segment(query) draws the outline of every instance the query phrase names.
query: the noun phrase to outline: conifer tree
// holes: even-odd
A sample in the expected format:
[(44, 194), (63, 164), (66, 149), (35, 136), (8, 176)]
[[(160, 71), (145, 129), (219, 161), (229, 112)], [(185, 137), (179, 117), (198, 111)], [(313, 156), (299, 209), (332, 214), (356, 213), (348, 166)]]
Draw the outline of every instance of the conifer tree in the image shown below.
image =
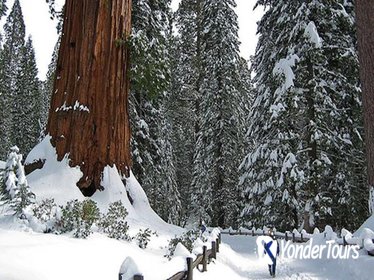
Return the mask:
[(173, 157), (173, 151), (170, 141), (170, 131), (171, 127), (167, 125), (169, 121), (166, 112), (170, 83), (170, 59), (168, 49), (170, 13), (170, 0), (158, 1), (138, 0), (133, 2), (133, 17), (131, 69), (131, 85), (130, 110), (133, 136), (131, 140), (133, 161), (133, 171), (146, 193), (154, 210), (164, 219), (174, 223), (179, 223), (180, 201), (176, 184)]
[[(241, 166), (243, 171), (242, 182), (246, 189), (244, 193), (248, 203), (243, 214), (258, 226), (270, 223), (284, 229), (301, 225), (309, 231), (314, 227), (329, 224), (339, 227), (354, 227), (365, 211), (360, 207), (353, 209), (356, 202), (362, 198), (358, 191), (362, 186), (362, 175), (353, 170), (363, 166), (360, 110), (361, 104), (357, 76), (357, 58), (352, 30), (354, 21), (349, 11), (349, 1), (284, 2), (280, 1), (271, 3), (259, 25), (260, 38), (253, 66), (256, 73), (257, 94), (250, 117), (249, 135), (254, 144)], [(351, 214), (345, 212), (348, 203)], [(350, 157), (349, 163), (343, 160)]]
[(3, 176), (3, 184), (1, 187), (1, 194), (3, 195), (3, 199), (13, 210), (15, 215), (21, 215), (24, 209), (35, 201), (35, 195), (31, 191), (28, 185), (25, 175), (24, 168), (22, 164), (22, 157), (17, 146), (13, 146), (10, 150), (6, 164), (6, 167)]
[(15, 101), (13, 92), (16, 87), (17, 76), (21, 68), (21, 64), (22, 54), (25, 43), (24, 36), (25, 38), (25, 26), (19, 0), (15, 0), (14, 4), (4, 26), (4, 44), (0, 54), (0, 107), (1, 105), (0, 116), (1, 121), (0, 126), (1, 133), (0, 136), (0, 157), (5, 157), (8, 150), (14, 142), (12, 138), (12, 131), (11, 131), (13, 119), (13, 106)]
[(211, 209), (200, 219), (209, 219), (213, 225), (228, 226), (234, 222), (233, 218), (238, 211), (238, 207), (235, 205), (238, 198), (237, 166), (240, 164), (238, 156), (243, 155), (240, 144), (243, 140), (242, 105), (243, 105), (238, 85), (240, 81), (239, 72), (240, 63), (237, 16), (234, 10), (236, 4), (234, 0), (216, 1), (207, 0), (203, 2), (201, 20), (201, 27), (203, 31), (201, 39), (201, 84), (200, 88), (201, 100), (201, 106), (198, 115), (200, 119), (200, 126), (197, 138), (195, 154), (195, 165), (193, 183), (196, 210), (202, 205), (211, 205)]
[(37, 143), (41, 128), (40, 124), (42, 104), (42, 99), (41, 95), (40, 82), (37, 76), (38, 74), (38, 70), (36, 64), (34, 49), (33, 49), (31, 37), (29, 37), (22, 51), (19, 71), (16, 76), (16, 81), (13, 95), (12, 120), (12, 129), (11, 138), (14, 143), (16, 143), (20, 150), (28, 153)]
[(178, 30), (177, 34), (173, 39), (171, 51), (172, 64), (171, 87), (171, 93), (169, 105), (173, 130), (172, 133), (172, 144), (174, 149), (175, 159), (176, 177), (179, 193), (180, 191), (182, 202), (182, 216), (185, 223), (191, 214), (191, 188), (193, 171), (195, 163), (193, 162), (195, 141), (195, 133), (198, 128), (197, 108), (200, 94), (199, 87), (199, 75), (200, 77), (199, 65), (200, 59), (199, 48), (200, 41), (197, 39), (200, 35), (198, 8), (201, 1), (191, 0), (182, 0), (174, 16), (176, 26)]

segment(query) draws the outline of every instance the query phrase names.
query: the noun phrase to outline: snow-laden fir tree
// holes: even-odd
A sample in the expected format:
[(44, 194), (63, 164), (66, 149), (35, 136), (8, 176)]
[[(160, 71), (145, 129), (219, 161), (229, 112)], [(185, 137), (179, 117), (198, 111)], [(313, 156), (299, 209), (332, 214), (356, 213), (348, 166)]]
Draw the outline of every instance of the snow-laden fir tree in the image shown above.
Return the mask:
[(131, 82), (130, 111), (132, 126), (132, 143), (133, 171), (146, 193), (154, 210), (160, 214), (162, 218), (171, 222), (178, 223), (180, 208), (180, 201), (175, 179), (175, 174), (173, 160), (173, 151), (170, 144), (170, 136), (169, 127), (164, 126), (169, 123), (166, 113), (166, 104), (170, 82), (170, 64), (168, 47), (170, 12), (168, 0), (161, 1), (135, 0), (133, 4), (133, 24), (131, 44)]
[(19, 71), (16, 76), (15, 88), (13, 88), (13, 104), (11, 113), (13, 117), (12, 119), (11, 136), (13, 143), (16, 143), (20, 150), (27, 153), (37, 144), (41, 129), (40, 123), (42, 111), (42, 100), (40, 82), (37, 76), (38, 74), (38, 70), (36, 64), (34, 48), (33, 47), (31, 37), (29, 37), (21, 53), (21, 58)]
[(200, 75), (199, 66), (200, 59), (199, 46), (200, 31), (199, 24), (199, 10), (198, 5), (202, 1), (190, 0), (182, 0), (177, 11), (174, 16), (177, 30), (176, 34), (171, 45), (172, 70), (171, 75), (171, 94), (169, 104), (169, 109), (171, 117), (173, 129), (172, 134), (172, 142), (175, 158), (176, 178), (179, 191), (181, 195), (182, 209), (182, 217), (185, 222), (189, 219), (191, 208), (191, 188), (193, 169), (194, 164), (193, 159), (195, 140), (195, 133), (198, 129), (197, 109), (200, 103), (199, 79)]
[(353, 227), (362, 218), (366, 210), (355, 206), (362, 197), (359, 191), (362, 187), (364, 172), (356, 172), (363, 169), (361, 127), (362, 129), (360, 93), (358, 89), (357, 60), (353, 30), (354, 23), (348, 1), (324, 1), (290, 2), (278, 1), (271, 3), (258, 28), (260, 36), (253, 67), (256, 73), (255, 81), (257, 86), (256, 98), (249, 118), (250, 122), (248, 138), (253, 141), (253, 147), (249, 152), (241, 166), (243, 174), (241, 180), (246, 189), (244, 193), (247, 205), (243, 213), (247, 220), (258, 226), (271, 223), (282, 229), (300, 226), (310, 230), (315, 226), (330, 224), (337, 227)]
[(243, 142), (243, 122), (242, 117), (245, 103), (248, 98), (241, 96), (239, 70), (240, 63), (237, 16), (234, 10), (236, 3), (232, 0), (217, 1), (208, 0), (203, 1), (201, 21), (201, 81), (200, 90), (201, 102), (198, 115), (200, 121), (194, 158), (195, 162), (193, 181), (193, 204), (195, 211), (199, 212), (203, 204), (207, 213), (196, 213), (197, 217), (218, 226), (229, 226), (234, 224), (238, 215), (238, 175), (237, 168), (240, 162), (240, 158), (243, 154), (241, 143)]
[(14, 146), (10, 150), (3, 175), (1, 190), (2, 198), (12, 209), (15, 215), (21, 215), (26, 207), (30, 205), (35, 202), (35, 195), (31, 191), (28, 185), (22, 163), (22, 156), (19, 152), (18, 147)]
[(4, 44), (0, 54), (0, 107), (1, 105), (0, 116), (1, 121), (0, 124), (0, 157), (5, 158), (8, 150), (14, 142), (11, 137), (12, 119), (12, 108), (15, 101), (13, 97), (13, 91), (16, 86), (17, 76), (21, 67), (21, 62), (25, 40), (24, 41), (25, 33), (25, 26), (19, 0), (15, 0), (14, 4), (4, 26)]

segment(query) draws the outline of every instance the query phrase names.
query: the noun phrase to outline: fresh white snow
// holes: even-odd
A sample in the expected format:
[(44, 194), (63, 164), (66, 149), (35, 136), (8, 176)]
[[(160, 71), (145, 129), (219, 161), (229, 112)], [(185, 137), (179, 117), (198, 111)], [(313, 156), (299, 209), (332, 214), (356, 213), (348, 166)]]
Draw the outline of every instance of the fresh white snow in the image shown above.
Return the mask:
[(315, 46), (317, 48), (321, 48), (322, 46), (322, 40), (319, 35), (316, 27), (313, 21), (311, 21), (307, 26), (304, 33), (310, 40)]
[[(92, 198), (103, 213), (107, 210), (109, 203), (121, 200), (128, 212), (129, 235), (133, 237), (141, 230), (148, 228), (158, 234), (153, 235), (146, 249), (140, 249), (135, 239), (130, 242), (111, 239), (96, 231), (86, 239), (74, 239), (71, 233), (59, 235), (38, 233), (42, 231), (30, 222), (18, 220), (16, 217), (7, 215), (5, 206), (0, 206), (0, 279), (12, 280), (87, 279), (93, 280), (117, 279), (120, 271), (125, 274), (123, 279), (128, 279), (135, 273), (142, 273), (146, 279), (165, 279), (186, 268), (186, 256), (194, 257), (201, 252), (204, 244), (210, 246), (210, 242), (216, 238), (219, 232), (214, 229), (205, 244), (202, 240), (195, 241), (193, 253), (189, 253), (185, 247), (178, 244), (174, 255), (170, 260), (164, 256), (168, 253), (167, 247), (170, 239), (183, 233), (185, 229), (165, 223), (151, 208), (144, 192), (133, 174), (128, 178), (121, 178), (115, 166), (104, 169), (102, 184), (105, 190), (94, 194)], [(374, 272), (374, 257), (367, 256), (367, 251), (374, 248), (373, 240), (374, 217), (370, 217), (354, 235), (343, 229), (342, 234), (349, 244), (359, 244), (364, 247), (359, 252), (358, 259), (333, 260), (324, 258), (313, 260), (303, 259), (277, 258), (277, 279), (371, 279)], [(75, 185), (82, 175), (80, 168), (70, 168), (68, 156), (59, 163), (54, 149), (50, 143), (50, 138), (48, 135), (27, 157), (26, 162), (45, 161), (43, 169), (35, 171), (27, 177), (31, 189), (36, 195), (38, 201), (48, 198), (53, 198), (61, 206), (71, 199), (85, 199)], [(270, 279), (267, 264), (260, 261), (256, 251), (256, 237), (246, 236), (232, 236), (225, 234), (217, 258), (208, 265), (208, 272), (202, 273), (195, 269), (193, 278), (198, 280), (223, 279)], [(330, 226), (326, 227), (323, 233), (315, 232), (314, 239), (315, 244), (323, 244), (329, 239), (342, 243)], [(133, 203), (129, 200), (128, 195), (132, 197)], [(295, 230), (297, 236), (302, 234)], [(242, 228), (243, 232), (251, 232)], [(292, 155), (288, 160), (292, 162)], [(303, 231), (304, 236), (309, 236)]]

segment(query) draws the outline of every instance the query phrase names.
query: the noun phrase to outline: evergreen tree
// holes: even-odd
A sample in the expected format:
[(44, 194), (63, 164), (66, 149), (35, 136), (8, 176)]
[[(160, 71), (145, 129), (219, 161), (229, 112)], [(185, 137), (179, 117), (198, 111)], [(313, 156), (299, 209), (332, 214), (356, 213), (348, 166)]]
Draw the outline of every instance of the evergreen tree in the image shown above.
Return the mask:
[(203, 31), (201, 39), (201, 84), (200, 88), (201, 100), (201, 106), (198, 115), (200, 119), (200, 125), (197, 138), (195, 154), (195, 165), (193, 182), (195, 211), (203, 205), (212, 205), (203, 216), (198, 218), (210, 221), (213, 225), (226, 226), (233, 225), (238, 212), (238, 195), (237, 168), (240, 158), (244, 154), (240, 147), (243, 140), (243, 124), (242, 120), (243, 100), (240, 91), (239, 65), (240, 65), (237, 15), (234, 10), (236, 4), (233, 0), (217, 1), (205, 0), (202, 7), (201, 27)]
[(175, 23), (178, 30), (177, 35), (173, 39), (171, 50), (172, 65), (171, 86), (171, 93), (169, 107), (173, 127), (172, 136), (172, 144), (174, 149), (175, 159), (176, 177), (179, 193), (180, 191), (182, 202), (182, 217), (184, 222), (187, 222), (191, 213), (191, 187), (193, 175), (194, 164), (193, 160), (194, 152), (196, 130), (198, 130), (197, 106), (200, 94), (199, 87), (199, 78), (200, 74), (199, 67), (200, 58), (198, 42), (200, 45), (200, 42), (197, 38), (200, 36), (198, 6), (201, 1), (191, 0), (182, 0), (175, 15)]
[(40, 83), (38, 77), (38, 70), (36, 65), (35, 54), (32, 44), (31, 38), (29, 38), (22, 50), (19, 71), (16, 76), (16, 81), (13, 95), (12, 120), (12, 129), (11, 138), (13, 142), (17, 144), (21, 151), (28, 153), (37, 143), (41, 128), (40, 125), (42, 102)]
[(24, 39), (25, 35), (25, 27), (23, 17), (19, 0), (15, 0), (14, 4), (4, 26), (4, 44), (0, 54), (0, 107), (1, 105), (0, 116), (1, 121), (0, 124), (0, 157), (5, 157), (8, 150), (14, 141), (11, 137), (11, 131), (13, 119), (12, 112), (13, 112), (14, 96), (13, 92), (16, 87), (17, 76), (21, 68), (21, 62), (23, 50), (25, 43)]
[(146, 192), (152, 207), (164, 219), (175, 223), (179, 223), (180, 201), (176, 184), (173, 160), (173, 151), (170, 142), (170, 129), (168, 117), (166, 113), (170, 82), (170, 60), (168, 50), (169, 27), (170, 17), (169, 0), (158, 1), (138, 0), (133, 2), (133, 23), (131, 67), (131, 83), (130, 110), (133, 134), (132, 141), (133, 171)]
[[(256, 74), (257, 93), (250, 118), (249, 137), (255, 142), (252, 149), (241, 165), (243, 171), (242, 182), (246, 187), (245, 194), (247, 205), (243, 214), (258, 226), (269, 223), (283, 229), (301, 225), (309, 231), (315, 226), (322, 227), (326, 224), (350, 227), (355, 225), (365, 211), (360, 207), (355, 208), (354, 204), (362, 198), (358, 191), (362, 186), (363, 173), (358, 173), (356, 168), (363, 167), (360, 109), (361, 105), (357, 76), (357, 59), (354, 37), (352, 40), (353, 16), (346, 10), (349, 1), (278, 2), (271, 3), (259, 26), (260, 38), (253, 66)], [(346, 213), (347, 203), (351, 214)], [(347, 156), (352, 159), (345, 163)]]
[(31, 191), (29, 187), (25, 176), (24, 169), (22, 162), (22, 157), (17, 146), (12, 147), (7, 159), (6, 166), (3, 176), (3, 184), (1, 190), (4, 199), (5, 197), (5, 202), (9, 204), (14, 211), (14, 215), (21, 215), (24, 209), (35, 201), (35, 195)]

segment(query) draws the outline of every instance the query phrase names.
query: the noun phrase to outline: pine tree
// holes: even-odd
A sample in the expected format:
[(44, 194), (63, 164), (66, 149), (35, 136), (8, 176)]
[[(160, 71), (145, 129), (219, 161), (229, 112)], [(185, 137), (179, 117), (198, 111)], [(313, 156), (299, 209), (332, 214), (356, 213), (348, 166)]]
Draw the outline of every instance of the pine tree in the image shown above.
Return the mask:
[[(243, 171), (242, 182), (247, 188), (244, 193), (248, 203), (243, 214), (248, 215), (247, 219), (258, 226), (269, 223), (283, 229), (301, 225), (309, 231), (315, 226), (333, 225), (337, 227), (357, 225), (357, 211), (360, 217), (365, 209), (354, 210), (354, 201), (358, 201), (362, 198), (357, 191), (362, 187), (363, 175), (353, 170), (363, 166), (360, 109), (360, 96), (357, 85), (357, 57), (352, 37), (353, 19), (346, 9), (347, 1), (283, 2), (279, 1), (271, 3), (259, 26), (260, 38), (253, 66), (256, 73), (257, 94), (250, 118), (249, 137), (255, 142), (252, 149), (241, 165)], [(352, 214), (347, 214), (345, 210), (347, 203)], [(348, 163), (343, 160), (347, 156), (353, 159)]]
[(174, 149), (175, 159), (176, 177), (179, 193), (180, 191), (182, 202), (182, 216), (184, 223), (188, 220), (191, 213), (191, 188), (194, 166), (193, 157), (195, 141), (195, 132), (198, 128), (197, 121), (197, 108), (200, 94), (199, 89), (199, 79), (200, 73), (199, 68), (200, 56), (199, 52), (198, 39), (200, 31), (199, 26), (198, 5), (200, 5), (200, 1), (192, 0), (182, 0), (175, 15), (175, 23), (178, 29), (177, 36), (174, 36), (171, 51), (172, 64), (171, 87), (171, 93), (169, 107), (173, 129), (172, 134), (172, 144)]
[(238, 192), (238, 177), (237, 168), (240, 158), (243, 154), (240, 144), (243, 140), (243, 124), (241, 119), (243, 107), (242, 99), (240, 95), (239, 86), (240, 78), (238, 74), (240, 64), (237, 15), (234, 10), (236, 4), (233, 0), (217, 1), (208, 0), (203, 2), (201, 21), (201, 27), (203, 31), (201, 39), (201, 71), (202, 71), (200, 92), (201, 96), (201, 106), (198, 115), (200, 119), (200, 128), (198, 132), (195, 154), (195, 165), (193, 183), (196, 210), (203, 205), (212, 205), (200, 219), (210, 219), (213, 225), (226, 226), (232, 225), (236, 221), (232, 218), (237, 216), (238, 208), (236, 204)]
[(27, 153), (37, 144), (41, 129), (40, 125), (42, 102), (40, 83), (38, 77), (38, 70), (36, 65), (35, 54), (32, 44), (31, 37), (30, 36), (22, 50), (19, 72), (16, 75), (16, 81), (13, 95), (12, 120), (12, 128), (11, 139), (17, 144), (21, 151)]
[(133, 135), (132, 140), (133, 171), (146, 193), (154, 210), (164, 219), (177, 224), (180, 218), (180, 200), (176, 184), (173, 157), (173, 151), (170, 141), (170, 129), (168, 117), (166, 113), (170, 82), (170, 60), (168, 50), (170, 12), (169, 7), (170, 1), (159, 1), (139, 0), (133, 2), (133, 23), (131, 67), (131, 83), (130, 110)]
[(13, 97), (13, 91), (16, 86), (17, 76), (20, 70), (23, 48), (25, 44), (25, 26), (19, 0), (15, 0), (14, 4), (4, 26), (4, 44), (0, 56), (0, 107), (1, 105), (0, 116), (1, 121), (0, 126), (1, 135), (0, 133), (0, 157), (5, 157), (8, 150), (14, 142), (11, 135), (12, 131), (11, 130), (13, 119), (12, 112), (13, 114), (13, 105), (15, 101)]
[(25, 176), (24, 169), (22, 162), (22, 156), (19, 152), (19, 148), (15, 146), (10, 149), (11, 151), (8, 156), (5, 170), (3, 176), (3, 185), (1, 191), (1, 193), (5, 199), (5, 202), (9, 204), (13, 210), (15, 215), (21, 215), (24, 209), (35, 201), (35, 195), (31, 191), (29, 187)]

